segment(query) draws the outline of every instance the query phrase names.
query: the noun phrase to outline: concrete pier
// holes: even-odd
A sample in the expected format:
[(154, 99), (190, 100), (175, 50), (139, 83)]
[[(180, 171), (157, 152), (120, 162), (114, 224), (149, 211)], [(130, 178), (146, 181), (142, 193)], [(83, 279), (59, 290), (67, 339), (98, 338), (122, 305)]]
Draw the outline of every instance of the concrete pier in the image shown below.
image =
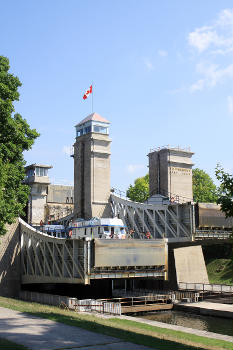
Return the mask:
[(195, 303), (184, 303), (174, 304), (174, 309), (179, 310), (181, 310), (198, 314), (210, 316), (214, 316), (228, 318), (233, 319), (233, 305), (226, 304), (214, 303), (203, 301)]

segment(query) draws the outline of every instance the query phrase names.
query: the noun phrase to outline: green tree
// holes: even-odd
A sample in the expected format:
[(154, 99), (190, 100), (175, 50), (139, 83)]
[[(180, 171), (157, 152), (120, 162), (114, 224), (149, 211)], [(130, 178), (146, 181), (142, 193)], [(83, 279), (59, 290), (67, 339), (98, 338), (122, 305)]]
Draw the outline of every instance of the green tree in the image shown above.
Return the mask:
[(221, 205), (221, 210), (225, 213), (226, 217), (230, 217), (233, 216), (233, 175), (227, 173), (222, 169), (220, 165), (217, 165), (215, 173), (218, 180), (220, 181), (221, 185), (220, 184), (221, 193), (219, 194), (219, 198), (217, 199), (217, 203)]
[(217, 188), (212, 179), (204, 170), (198, 168), (194, 168), (193, 171), (192, 181), (193, 183), (193, 197), (194, 201), (203, 202), (216, 202), (218, 197), (217, 196)]
[(0, 56), (0, 234), (5, 234), (5, 223), (12, 224), (16, 217), (23, 214), (23, 210), (28, 199), (29, 187), (22, 183), (25, 176), (25, 172), (24, 169), (25, 163), (23, 155), (23, 151), (30, 149), (33, 144), (35, 139), (39, 136), (35, 129), (30, 129), (30, 128), (25, 119), (22, 118), (20, 114), (13, 114), (14, 110), (14, 101), (19, 101), (19, 94), (18, 89), (21, 85), (21, 83), (17, 77), (9, 73), (9, 61), (5, 56)]
[(146, 201), (149, 196), (149, 174), (148, 174), (143, 177), (137, 178), (134, 182), (134, 186), (130, 185), (126, 193), (127, 197), (131, 199), (133, 201), (139, 202), (143, 202)]
[[(203, 170), (197, 168), (193, 170), (193, 193), (194, 201), (205, 202), (216, 202), (218, 197), (217, 193), (218, 191), (216, 186), (210, 176)], [(134, 182), (134, 186), (130, 185), (127, 191), (127, 197), (134, 201), (140, 202), (144, 202), (149, 196), (149, 176), (148, 174), (143, 177), (137, 178)]]

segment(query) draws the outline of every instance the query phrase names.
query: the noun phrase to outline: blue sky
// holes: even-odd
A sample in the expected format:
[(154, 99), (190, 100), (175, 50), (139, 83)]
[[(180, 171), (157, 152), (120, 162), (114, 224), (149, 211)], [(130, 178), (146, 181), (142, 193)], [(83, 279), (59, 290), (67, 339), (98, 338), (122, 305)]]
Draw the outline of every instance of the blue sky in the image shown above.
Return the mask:
[(23, 85), (20, 89), (20, 101), (15, 104), (16, 109), (41, 135), (31, 150), (24, 155), (28, 163), (51, 164), (50, 176), (52, 183), (69, 184), (73, 183), (73, 160), (67, 153), (75, 138), (74, 125), (91, 113), (91, 97), (84, 101), (81, 97), (93, 80), (94, 102), (94, 110), (111, 122), (110, 136), (112, 140), (111, 173), (111, 186), (124, 190), (138, 177), (147, 174), (148, 153), (151, 148), (167, 145), (185, 147), (190, 146), (195, 155), (193, 159), (196, 166), (205, 170), (213, 177), (216, 164), (220, 163), (229, 172), (233, 171), (233, 6), (232, 1), (204, 0), (175, 0), (159, 1), (153, 0), (81, 1), (75, 0), (25, 1), (9, 0), (0, 2), (0, 54), (9, 57), (12, 72), (19, 77)]

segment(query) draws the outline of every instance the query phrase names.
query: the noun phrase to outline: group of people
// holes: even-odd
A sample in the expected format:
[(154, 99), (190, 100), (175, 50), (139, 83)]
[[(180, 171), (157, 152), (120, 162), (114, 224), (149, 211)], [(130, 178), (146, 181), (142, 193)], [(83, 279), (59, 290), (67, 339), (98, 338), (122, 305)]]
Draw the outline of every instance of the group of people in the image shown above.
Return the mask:
[[(146, 232), (144, 232), (145, 238), (148, 239), (152, 239), (152, 236), (150, 232), (148, 231)], [(134, 236), (135, 230), (131, 229), (130, 231), (129, 229), (129, 238), (134, 238)]]

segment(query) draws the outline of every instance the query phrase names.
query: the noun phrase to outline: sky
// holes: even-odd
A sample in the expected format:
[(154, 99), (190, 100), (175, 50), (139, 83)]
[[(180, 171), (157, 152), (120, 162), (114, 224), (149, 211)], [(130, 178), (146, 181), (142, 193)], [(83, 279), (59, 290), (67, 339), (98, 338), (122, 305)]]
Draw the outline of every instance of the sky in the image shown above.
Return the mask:
[(35, 163), (53, 165), (49, 173), (52, 184), (73, 185), (73, 160), (70, 156), (70, 149), (75, 141), (75, 125), (92, 112), (91, 97), (84, 101), (82, 97), (93, 81), (93, 99), (94, 111), (110, 121), (111, 155), (111, 186), (124, 191), (132, 184), (137, 177), (144, 176), (148, 171), (148, 154), (151, 149), (168, 145), (184, 148), (189, 147), (195, 153), (193, 157), (194, 166), (203, 169), (214, 179), (215, 168), (218, 162), (228, 172), (233, 173), (233, 2), (225, 0), (165, 0), (119, 0), (115, 1), (103, 0), (42, 0), (38, 1), (22, 0), (0, 0), (0, 54), (9, 58), (11, 67), (10, 72), (19, 77), (22, 84), (20, 91), (20, 101), (15, 103), (15, 108), (41, 136), (37, 139), (31, 150), (25, 153), (27, 164)]

